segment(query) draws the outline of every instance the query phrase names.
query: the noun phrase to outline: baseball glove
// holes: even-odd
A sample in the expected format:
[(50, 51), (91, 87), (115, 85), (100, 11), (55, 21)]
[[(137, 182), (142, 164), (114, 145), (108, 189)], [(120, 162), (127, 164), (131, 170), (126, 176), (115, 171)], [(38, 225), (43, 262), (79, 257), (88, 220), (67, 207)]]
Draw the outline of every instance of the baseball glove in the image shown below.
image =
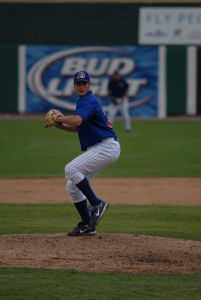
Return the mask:
[(63, 116), (63, 115), (59, 110), (53, 109), (49, 111), (48, 110), (47, 114), (46, 114), (44, 119), (45, 125), (46, 128), (50, 128), (49, 127), (58, 125), (58, 122), (54, 121), (57, 119), (55, 118), (59, 116)]

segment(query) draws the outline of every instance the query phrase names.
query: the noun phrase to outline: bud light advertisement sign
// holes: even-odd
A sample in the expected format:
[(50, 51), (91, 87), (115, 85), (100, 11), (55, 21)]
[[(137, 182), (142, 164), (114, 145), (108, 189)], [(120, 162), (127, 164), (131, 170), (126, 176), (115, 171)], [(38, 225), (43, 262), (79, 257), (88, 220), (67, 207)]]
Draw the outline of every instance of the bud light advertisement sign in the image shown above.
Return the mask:
[(103, 109), (107, 111), (110, 101), (108, 94), (108, 87), (109, 81), (114, 72), (118, 71), (122, 78), (126, 80), (129, 86), (128, 92), (130, 116), (153, 117), (157, 117), (158, 73), (158, 47), (118, 46), (90, 46), (86, 47), (74, 46), (26, 46), (26, 112), (46, 112), (52, 108), (57, 108), (64, 112), (74, 112), (77, 98), (74, 90), (73, 77), (77, 71), (85, 70), (89, 73), (91, 81), (91, 88), (94, 94), (100, 99)]

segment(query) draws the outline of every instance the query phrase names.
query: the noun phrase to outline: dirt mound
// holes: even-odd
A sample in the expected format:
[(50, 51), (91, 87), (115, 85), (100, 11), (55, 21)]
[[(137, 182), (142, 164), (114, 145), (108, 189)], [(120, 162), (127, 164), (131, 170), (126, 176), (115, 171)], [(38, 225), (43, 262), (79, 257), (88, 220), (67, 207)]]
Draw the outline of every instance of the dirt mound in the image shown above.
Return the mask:
[(137, 273), (188, 273), (197, 272), (201, 273), (201, 242), (195, 241), (189, 241), (147, 236), (140, 236), (128, 234), (97, 234), (96, 236), (74, 237), (69, 237), (65, 234), (32, 234), (30, 235), (4, 235), (0, 236), (0, 266), (19, 267), (48, 268), (62, 268), (82, 270), (97, 272), (114, 272)]

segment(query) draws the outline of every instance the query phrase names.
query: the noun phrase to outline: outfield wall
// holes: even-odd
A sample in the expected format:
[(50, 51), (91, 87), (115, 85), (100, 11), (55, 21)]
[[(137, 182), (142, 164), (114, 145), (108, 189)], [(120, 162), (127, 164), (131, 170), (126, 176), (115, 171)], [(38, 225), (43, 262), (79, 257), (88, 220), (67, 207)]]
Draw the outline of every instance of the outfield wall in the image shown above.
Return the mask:
[[(1, 32), (0, 39), (0, 60), (1, 66), (0, 73), (1, 83), (0, 112), (16, 112), (20, 110), (20, 106), (19, 101), (23, 91), (23, 86), (19, 82), (23, 79), (20, 76), (21, 65), (19, 46), (22, 45), (72, 45), (81, 47), (88, 46), (122, 46), (126, 45), (133, 46), (139, 46), (138, 28), (139, 20), (139, 10), (142, 5), (128, 3), (126, 4), (83, 4), (79, 3), (53, 4), (12, 4), (0, 3), (0, 26), (7, 29)], [(200, 70), (201, 66), (196, 62), (200, 62), (200, 45), (158, 45), (162, 63), (159, 64), (159, 77), (161, 80), (160, 84), (159, 97), (162, 101), (161, 111), (158, 115), (162, 117), (168, 115), (181, 115), (179, 114), (195, 115), (201, 113)], [(185, 7), (201, 8), (201, 5), (188, 3)], [(169, 7), (161, 3), (157, 7)], [(142, 7), (156, 7), (155, 5), (145, 5)], [(181, 7), (179, 4), (174, 7)]]

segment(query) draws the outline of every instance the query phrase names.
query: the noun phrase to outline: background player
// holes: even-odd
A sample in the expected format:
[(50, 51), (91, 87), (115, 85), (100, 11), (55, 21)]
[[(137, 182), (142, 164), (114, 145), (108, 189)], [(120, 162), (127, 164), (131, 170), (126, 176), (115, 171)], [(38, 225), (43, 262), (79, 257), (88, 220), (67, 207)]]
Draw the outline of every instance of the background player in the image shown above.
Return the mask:
[[(120, 146), (115, 133), (110, 123), (104, 113), (98, 99), (94, 96), (90, 90), (90, 79), (88, 73), (84, 71), (79, 71), (74, 76), (74, 87), (78, 97), (75, 113), (71, 116), (56, 116), (56, 122), (61, 122), (57, 127), (64, 130), (74, 132), (78, 132), (81, 148), (85, 152), (66, 165), (65, 170), (65, 176), (67, 180), (67, 191), (72, 199), (78, 212), (82, 220), (77, 226), (67, 234), (73, 236), (88, 235), (96, 234), (95, 228), (102, 217), (108, 206), (107, 202), (99, 199), (93, 191), (88, 180), (95, 176), (100, 170), (117, 160), (120, 154)], [(90, 210), (88, 209), (87, 200), (90, 202)]]
[(120, 77), (120, 75), (116, 70), (113, 75), (109, 82), (108, 86), (108, 90), (111, 102), (110, 107), (109, 105), (108, 117), (112, 125), (117, 112), (119, 111), (121, 112), (124, 120), (124, 126), (126, 131), (129, 132), (131, 131), (131, 122), (129, 112), (129, 103), (127, 95), (128, 89), (128, 85), (126, 81)]

